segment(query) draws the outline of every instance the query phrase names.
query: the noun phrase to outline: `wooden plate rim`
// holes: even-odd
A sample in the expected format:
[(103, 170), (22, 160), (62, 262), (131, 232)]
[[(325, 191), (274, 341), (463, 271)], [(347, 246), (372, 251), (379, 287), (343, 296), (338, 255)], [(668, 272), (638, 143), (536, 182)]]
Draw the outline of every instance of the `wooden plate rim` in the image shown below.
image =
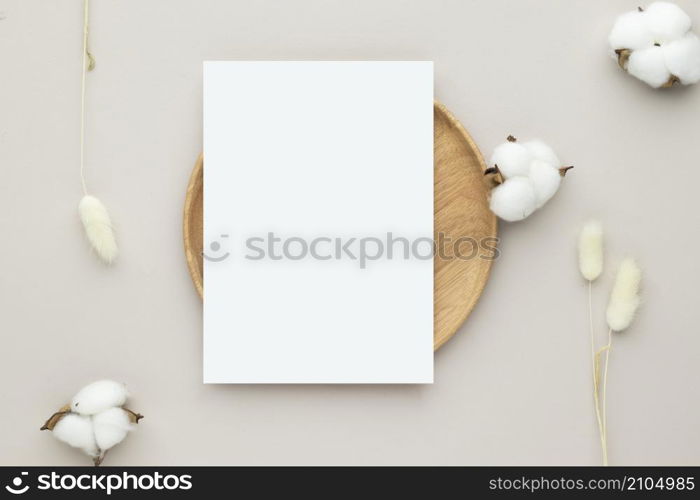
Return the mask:
[(200, 278), (199, 265), (199, 257), (194, 249), (190, 245), (189, 239), (190, 229), (190, 219), (189, 215), (196, 200), (198, 181), (203, 175), (203, 153), (200, 153), (198, 157), (194, 168), (190, 176), (186, 193), (183, 215), (183, 235), (187, 265), (191, 278), (200, 297), (203, 299), (203, 283)]
[[(479, 300), (488, 281), (490, 276), (493, 263), (493, 260), (485, 260), (486, 264), (485, 268), (484, 279), (475, 289), (477, 293), (473, 294), (471, 302), (464, 308), (463, 312), (456, 328), (447, 335), (434, 339), (434, 350), (436, 351), (454, 336), (459, 331)], [(482, 171), (484, 171), (488, 168), (484, 159), (483, 155), (471, 136), (458, 119), (440, 102), (435, 99), (434, 104), (435, 109), (439, 110), (447, 119), (450, 124), (455, 128), (467, 143), (472, 151), (474, 151)], [(493, 238), (497, 238), (498, 234), (498, 220), (495, 214), (491, 214), (491, 225), (489, 232)]]

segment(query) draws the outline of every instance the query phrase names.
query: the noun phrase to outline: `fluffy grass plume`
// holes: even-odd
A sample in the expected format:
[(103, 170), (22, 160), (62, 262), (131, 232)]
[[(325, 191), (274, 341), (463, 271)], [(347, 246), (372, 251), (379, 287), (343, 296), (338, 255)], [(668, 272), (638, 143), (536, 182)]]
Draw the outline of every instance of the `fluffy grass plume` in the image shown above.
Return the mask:
[(622, 331), (629, 327), (633, 320), (640, 303), (639, 287), (641, 282), (642, 274), (641, 270), (634, 259), (630, 258), (626, 258), (622, 262), (617, 273), (616, 280), (611, 295), (607, 310), (607, 321), (611, 330), (616, 331)]
[(115, 260), (118, 254), (118, 249), (114, 232), (109, 214), (106, 208), (96, 197), (89, 195), (85, 195), (81, 200), (79, 204), (79, 215), (85, 230), (86, 235), (92, 247), (103, 262), (110, 264)]
[(580, 271), (584, 278), (589, 281), (593, 281), (599, 277), (603, 269), (603, 231), (601, 223), (592, 219), (584, 225), (579, 237), (579, 265)]

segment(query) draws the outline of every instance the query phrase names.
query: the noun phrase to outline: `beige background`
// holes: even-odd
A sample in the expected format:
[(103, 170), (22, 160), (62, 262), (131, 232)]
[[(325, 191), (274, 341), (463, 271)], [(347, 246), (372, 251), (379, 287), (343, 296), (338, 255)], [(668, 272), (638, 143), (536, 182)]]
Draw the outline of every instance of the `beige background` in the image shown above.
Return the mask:
[[(598, 464), (599, 452), (592, 410), (585, 288), (576, 266), (575, 240), (579, 226), (589, 215), (601, 218), (609, 233), (605, 276), (594, 286), (598, 329), (604, 336), (603, 310), (616, 264), (627, 252), (636, 256), (645, 270), (645, 303), (632, 329), (617, 337), (609, 375), (610, 460), (617, 464), (700, 464), (700, 344), (698, 296), (698, 216), (700, 87), (655, 92), (622, 73), (607, 55), (606, 37), (616, 13), (636, 7), (637, 0), (425, 0), (299, 1), (93, 0), (91, 41), (98, 68), (89, 77), (88, 185), (111, 208), (123, 254), (113, 269), (104, 268), (89, 252), (75, 212), (79, 198), (78, 149), (81, 6), (80, 0), (0, 0), (0, 227), (2, 231), (0, 401), (0, 464), (87, 464), (87, 458), (38, 430), (44, 420), (86, 382), (106, 376), (127, 382), (134, 396), (131, 406), (146, 415), (137, 432), (110, 453), (106, 464)], [(501, 225), (502, 253), (481, 301), (458, 335), (437, 353), (434, 386), (204, 386), (201, 382), (201, 304), (188, 276), (181, 241), (181, 213), (187, 177), (201, 147), (201, 62), (205, 59), (434, 59), (437, 96), (460, 118), (486, 153), (508, 135), (547, 138), (565, 162), (577, 165), (559, 194), (544, 210), (522, 223)], [(690, 0), (678, 0), (700, 25), (700, 3)]]

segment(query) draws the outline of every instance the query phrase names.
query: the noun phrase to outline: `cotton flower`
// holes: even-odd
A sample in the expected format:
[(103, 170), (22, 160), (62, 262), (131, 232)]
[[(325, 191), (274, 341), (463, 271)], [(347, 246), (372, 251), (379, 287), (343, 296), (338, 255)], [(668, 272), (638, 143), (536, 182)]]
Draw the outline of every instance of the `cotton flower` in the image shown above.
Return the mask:
[(536, 199), (534, 190), (531, 182), (525, 177), (515, 177), (508, 180), (494, 189), (491, 195), (490, 207), (493, 212), (503, 219), (509, 221), (517, 221), (526, 218), (536, 210)]
[(128, 393), (124, 384), (108, 380), (99, 380), (88, 385), (81, 389), (74, 397), (71, 402), (71, 411), (84, 415), (94, 415), (112, 407), (122, 406), (126, 401)]
[(119, 407), (113, 407), (96, 414), (92, 418), (95, 439), (97, 447), (104, 452), (122, 441), (133, 428), (134, 424), (132, 424), (129, 414), (123, 409)]
[(80, 217), (87, 237), (92, 247), (103, 262), (110, 264), (115, 260), (118, 254), (118, 249), (114, 232), (109, 214), (106, 208), (99, 199), (90, 195), (85, 195), (81, 200), (78, 208)]
[(491, 165), (497, 165), (502, 175), (507, 178), (518, 176), (528, 176), (530, 165), (533, 159), (533, 155), (531, 151), (514, 141), (508, 141), (495, 148), (491, 158)]
[(603, 231), (602, 226), (599, 221), (591, 220), (584, 225), (579, 237), (579, 265), (580, 271), (584, 278), (589, 281), (595, 281), (600, 275), (603, 268)]
[(569, 167), (561, 168), (559, 159), (551, 148), (541, 141), (537, 140), (519, 143), (514, 137), (509, 136), (507, 142), (496, 147), (491, 158), (492, 168), (487, 169), (486, 174), (496, 174), (498, 185), (491, 193), (490, 208), (498, 216), (507, 221), (518, 221), (524, 219), (543, 206), (558, 190), (562, 179)]
[(611, 330), (619, 332), (625, 330), (631, 323), (640, 304), (639, 288), (642, 275), (641, 270), (633, 258), (626, 258), (622, 262), (617, 273), (616, 279), (607, 308), (607, 323)]
[(676, 82), (688, 85), (700, 82), (700, 38), (691, 31), (691, 19), (679, 6), (668, 2), (654, 2), (646, 9), (640, 9), (620, 15), (617, 19), (609, 37), (610, 46), (614, 50), (620, 66), (630, 74), (655, 88), (672, 86)]
[(85, 454), (93, 458), (95, 465), (99, 465), (102, 461), (106, 452), (114, 446), (124, 440), (126, 436), (134, 427), (143, 416), (121, 406), (126, 402), (128, 394), (124, 385), (110, 380), (100, 380), (82, 388), (74, 397), (71, 402), (49, 418), (40, 430), (50, 430), (57, 439), (73, 447), (81, 449)]
[(54, 426), (52, 432), (55, 437), (73, 447), (81, 449), (87, 455), (94, 458), (98, 457), (100, 453), (95, 440), (92, 422), (89, 417), (72, 413), (68, 413), (61, 418)]

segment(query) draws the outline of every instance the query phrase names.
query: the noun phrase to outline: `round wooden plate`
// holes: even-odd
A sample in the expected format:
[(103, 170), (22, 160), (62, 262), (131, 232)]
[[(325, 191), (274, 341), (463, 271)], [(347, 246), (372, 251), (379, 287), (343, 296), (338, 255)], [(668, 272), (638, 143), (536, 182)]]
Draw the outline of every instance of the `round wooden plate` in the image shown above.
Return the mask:
[[(454, 242), (461, 238), (466, 238), (460, 249), (461, 254), (468, 256), (473, 253), (473, 244), (491, 238), (489, 245), (495, 246), (497, 233), (497, 220), (488, 206), (489, 181), (484, 178), (485, 163), (476, 145), (463, 127), (442, 104), (436, 102), (434, 109), (434, 226), (436, 242), (441, 232), (445, 240)], [(434, 257), (434, 348), (437, 349), (453, 336), (473, 309), (488, 279), (492, 260), (484, 257), (493, 256), (488, 252), (483, 252), (481, 248), (473, 258), (465, 259), (449, 258), (454, 256), (453, 247), (446, 244), (444, 253), (448, 258)], [(184, 243), (187, 262), (192, 279), (199, 295), (203, 296), (203, 159), (200, 155), (193, 170), (187, 190), (184, 211)]]

